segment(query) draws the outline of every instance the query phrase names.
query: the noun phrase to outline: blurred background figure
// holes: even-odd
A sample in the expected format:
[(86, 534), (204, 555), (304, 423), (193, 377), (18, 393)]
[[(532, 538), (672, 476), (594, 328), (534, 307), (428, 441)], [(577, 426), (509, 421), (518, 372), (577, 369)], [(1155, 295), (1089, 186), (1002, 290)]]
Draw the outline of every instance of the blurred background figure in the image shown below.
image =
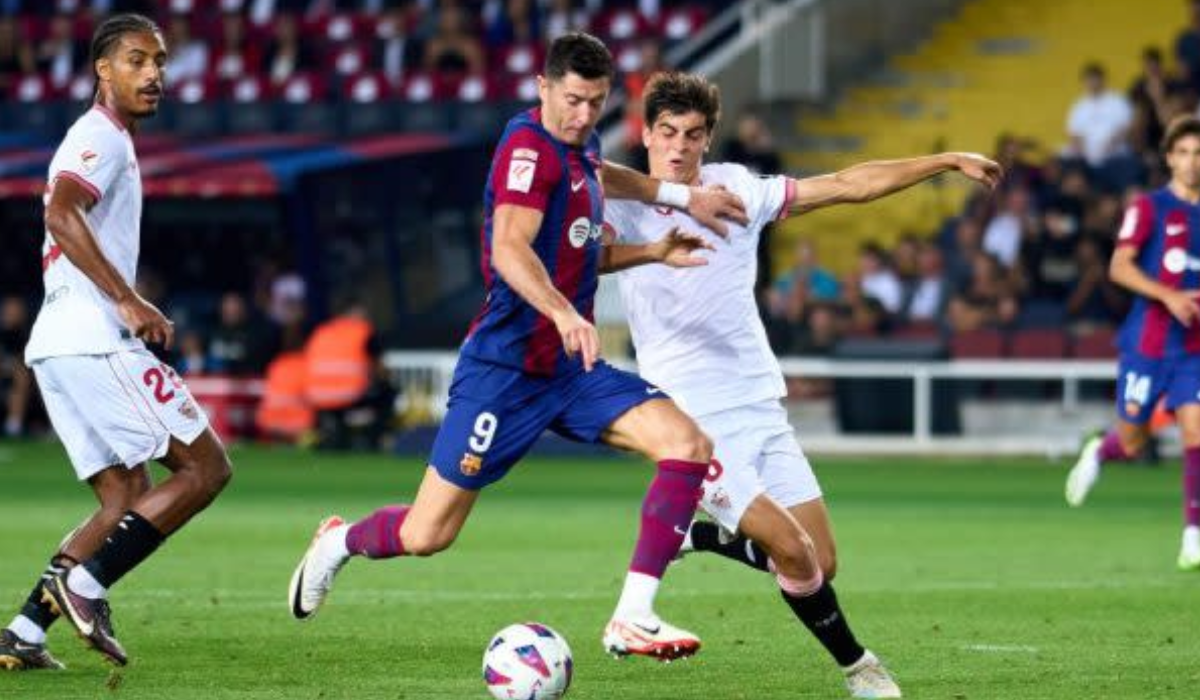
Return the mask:
[(30, 320), (28, 304), (21, 297), (10, 295), (0, 300), (0, 394), (3, 398), (0, 404), (4, 411), (3, 431), (6, 436), (19, 436), (25, 433), (27, 413), (30, 407), (33, 391), (33, 377), (24, 362), (24, 349), (29, 338)]

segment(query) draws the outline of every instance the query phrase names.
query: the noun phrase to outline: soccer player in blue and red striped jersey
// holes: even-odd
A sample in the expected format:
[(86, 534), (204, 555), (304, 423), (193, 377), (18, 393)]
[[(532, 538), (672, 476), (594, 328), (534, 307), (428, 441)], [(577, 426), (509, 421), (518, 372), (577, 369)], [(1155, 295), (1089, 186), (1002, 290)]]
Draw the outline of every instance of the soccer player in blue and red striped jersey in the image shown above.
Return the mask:
[[(433, 447), (426, 474), (412, 505), (388, 506), (349, 526), (336, 517), (325, 520), (293, 576), (289, 597), (295, 618), (311, 617), (324, 600), (338, 570), (354, 555), (371, 559), (434, 554), (450, 546), (462, 528), (482, 488), (502, 478), (547, 428), (577, 442), (599, 442), (641, 453), (657, 463), (657, 473), (645, 496), (639, 533), (625, 587), (605, 636), (624, 640), (614, 651), (669, 659), (692, 654), (700, 647), (695, 635), (663, 622), (653, 611), (653, 600), (666, 566), (677, 553), (699, 499), (712, 454), (709, 438), (659, 389), (598, 359), (599, 341), (591, 319), (598, 271), (612, 267), (612, 252), (601, 243), (605, 195), (684, 206), (704, 224), (719, 229), (718, 213), (745, 223), (739, 199), (719, 190), (702, 191), (656, 181), (603, 161), (594, 128), (610, 90), (614, 64), (606, 47), (594, 37), (576, 33), (559, 38), (551, 46), (539, 85), (541, 106), (511, 119), (495, 152), (484, 195), (483, 267), (487, 297), (462, 346), (451, 389), (447, 413)], [(675, 232), (659, 247), (645, 247), (642, 259), (622, 256), (621, 265), (655, 262), (684, 266), (700, 263), (689, 253), (707, 245), (700, 238)]]
[(1172, 178), (1166, 187), (1138, 197), (1127, 209), (1110, 266), (1110, 278), (1138, 295), (1120, 331), (1118, 342), (1120, 355), (1116, 401), (1117, 419), (1116, 428), (1087, 442), (1066, 483), (1066, 499), (1071, 506), (1081, 505), (1098, 479), (1101, 463), (1128, 459), (1138, 454), (1149, 439), (1149, 422), (1158, 400), (1164, 397), (1167, 409), (1175, 413), (1184, 443), (1183, 494), (1185, 525), (1178, 565), (1183, 570), (1200, 570), (1200, 326), (1200, 180), (1200, 119), (1186, 115), (1170, 123), (1162, 145)]

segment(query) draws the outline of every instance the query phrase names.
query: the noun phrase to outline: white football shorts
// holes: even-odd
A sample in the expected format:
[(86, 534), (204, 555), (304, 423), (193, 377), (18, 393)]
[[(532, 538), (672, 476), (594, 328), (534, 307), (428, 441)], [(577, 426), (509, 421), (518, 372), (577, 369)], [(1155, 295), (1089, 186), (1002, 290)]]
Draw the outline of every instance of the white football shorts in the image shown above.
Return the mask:
[(46, 358), (33, 363), (32, 367), (53, 427), (64, 446), (79, 479), (85, 480), (108, 467), (121, 464), (131, 468), (166, 455), (171, 436), (189, 445), (206, 430), (208, 421), (184, 383), (171, 368), (144, 348), (101, 355), (77, 355)]
[(720, 475), (713, 466), (705, 483), (701, 507), (725, 529), (736, 533), (741, 518), (754, 498), (765, 492), (787, 509), (822, 497), (822, 492), (808, 460), (799, 446), (785, 408), (777, 401), (770, 400), (714, 413), (695, 419), (713, 443), (715, 456), (721, 466)]

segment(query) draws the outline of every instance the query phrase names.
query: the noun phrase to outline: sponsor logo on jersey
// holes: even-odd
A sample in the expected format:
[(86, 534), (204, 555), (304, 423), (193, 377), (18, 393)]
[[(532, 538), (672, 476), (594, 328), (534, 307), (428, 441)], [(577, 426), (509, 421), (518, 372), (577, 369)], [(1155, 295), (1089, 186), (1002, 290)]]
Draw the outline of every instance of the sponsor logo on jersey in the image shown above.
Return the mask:
[(575, 248), (581, 248), (591, 239), (599, 240), (602, 235), (602, 227), (599, 225), (594, 225), (588, 217), (580, 217), (573, 221), (568, 230), (568, 234), (571, 245)]
[(195, 405), (189, 397), (178, 408), (179, 413), (190, 420), (195, 421), (199, 419), (199, 412)]
[(1186, 225), (1182, 224), (1166, 224), (1165, 231), (1167, 236), (1176, 236), (1185, 233), (1187, 229)]
[(536, 161), (530, 160), (513, 158), (510, 162), (507, 181), (507, 190), (525, 193), (530, 191), (536, 169)]
[(89, 174), (93, 172), (99, 163), (100, 159), (99, 154), (90, 149), (84, 149), (80, 155), (80, 165), (84, 172)]
[(474, 476), (478, 474), (482, 466), (482, 457), (478, 455), (469, 452), (464, 454), (460, 464), (460, 471), (467, 476)]
[(513, 150), (512, 159), (522, 159), (535, 162), (539, 159), (539, 154), (537, 150), (526, 148), (517, 148)]

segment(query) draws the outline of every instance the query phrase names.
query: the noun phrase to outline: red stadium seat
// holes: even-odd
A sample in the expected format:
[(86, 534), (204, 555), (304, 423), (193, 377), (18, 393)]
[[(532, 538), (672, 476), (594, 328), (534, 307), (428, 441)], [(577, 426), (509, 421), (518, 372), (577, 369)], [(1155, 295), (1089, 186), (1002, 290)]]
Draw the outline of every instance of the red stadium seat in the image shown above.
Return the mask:
[(950, 340), (950, 354), (953, 359), (988, 359), (1005, 357), (1005, 349), (1004, 336), (1000, 331), (993, 329), (981, 329), (979, 330), (961, 332), (953, 335)]
[(375, 26), (375, 21), (372, 17), (364, 15), (340, 13), (321, 18), (314, 23), (316, 31), (324, 41), (335, 43), (357, 41), (367, 38)]
[(509, 93), (512, 98), (524, 102), (536, 102), (539, 97), (536, 77), (529, 75), (518, 79), (511, 84)]
[(941, 330), (935, 322), (929, 321), (915, 321), (908, 323), (892, 332), (889, 337), (908, 340), (935, 340), (941, 337)]
[(704, 24), (707, 18), (705, 9), (696, 7), (683, 7), (669, 10), (664, 13), (659, 24), (659, 33), (662, 37), (671, 41), (681, 41), (696, 33)]
[(480, 76), (468, 76), (459, 83), (455, 92), (458, 101), (474, 103), (483, 101), (488, 99), (496, 93), (495, 82)]
[(40, 102), (51, 99), (57, 96), (58, 91), (46, 77), (40, 74), (27, 74), (18, 79), (12, 88), (12, 96), (14, 101), (26, 103)]
[(428, 102), (433, 100), (435, 96), (435, 87), (433, 77), (426, 73), (416, 73), (409, 76), (402, 84), (399, 91), (402, 99), (412, 102)]
[(343, 97), (352, 102), (360, 104), (374, 103), (386, 99), (392, 93), (392, 87), (386, 77), (380, 72), (368, 72), (351, 77), (343, 83)]
[(497, 52), (496, 64), (503, 66), (505, 72), (514, 75), (528, 75), (540, 72), (544, 58), (544, 51), (540, 46), (529, 44), (519, 44), (503, 47)]
[(280, 86), (279, 95), (283, 101), (295, 104), (302, 104), (315, 101), (324, 101), (328, 95), (328, 86), (323, 76), (319, 74), (310, 72), (301, 72), (293, 75)]
[(613, 47), (612, 51), (616, 65), (618, 71), (622, 73), (633, 73), (638, 71), (642, 66), (642, 52), (640, 46), (635, 43), (625, 43)]
[(271, 92), (270, 86), (262, 76), (256, 75), (247, 75), (236, 80), (229, 86), (228, 95), (236, 103), (254, 103), (269, 96)]
[(646, 35), (654, 28), (633, 8), (616, 8), (604, 12), (595, 20), (594, 29), (607, 39), (619, 41), (635, 39)]
[(1071, 345), (1071, 356), (1080, 359), (1092, 359), (1103, 360), (1114, 359), (1118, 353), (1115, 346), (1116, 332), (1110, 328), (1098, 328), (1088, 332), (1077, 335)]
[(342, 76), (347, 76), (359, 73), (368, 67), (369, 57), (367, 49), (361, 44), (344, 44), (333, 50), (329, 57), (329, 67), (332, 72)]
[(169, 90), (175, 99), (182, 103), (191, 104), (202, 102), (213, 97), (216, 92), (216, 85), (214, 80), (210, 77), (189, 79), (170, 86)]
[(1061, 359), (1067, 356), (1067, 350), (1068, 346), (1066, 333), (1059, 329), (1050, 329), (1022, 329), (1015, 332), (1011, 339), (1011, 357), (1025, 359)]

